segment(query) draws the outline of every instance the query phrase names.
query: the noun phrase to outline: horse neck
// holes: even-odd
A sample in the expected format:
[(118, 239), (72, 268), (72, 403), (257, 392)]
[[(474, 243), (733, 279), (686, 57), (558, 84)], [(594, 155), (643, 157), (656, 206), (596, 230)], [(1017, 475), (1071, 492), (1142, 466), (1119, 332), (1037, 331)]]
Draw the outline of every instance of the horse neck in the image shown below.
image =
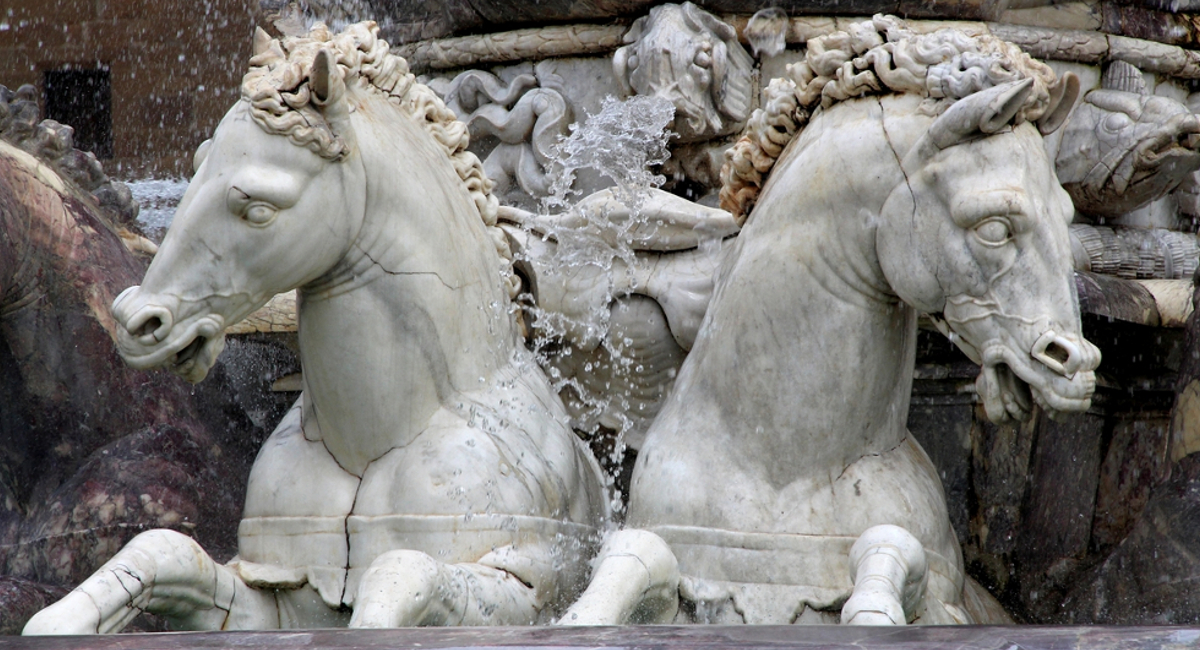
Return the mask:
[[(424, 132), (385, 103), (382, 107), (366, 104), (353, 114), (361, 159), (368, 180), (365, 222), (343, 261), (327, 278), (304, 289), (301, 296), (300, 343), (305, 375), (306, 435), (322, 438), (343, 467), (356, 474), (389, 449), (407, 444), (425, 428), (431, 416), (441, 407), (462, 403), (461, 393), (485, 389), (497, 380), (497, 371), (511, 363), (518, 338), (507, 295), (502, 288), (499, 259), (478, 214), (447, 157)], [(314, 416), (318, 427), (309, 427)]]
[(734, 333), (733, 350), (701, 356), (716, 365), (703, 374), (720, 385), (710, 387), (719, 399), (730, 403), (724, 415), (743, 432), (755, 432), (730, 443), (767, 462), (781, 483), (798, 472), (839, 471), (864, 455), (895, 448), (905, 437), (915, 351), (915, 312), (892, 295), (875, 254), (875, 225), (886, 197), (904, 178), (883, 130), (879, 103), (869, 99), (836, 106), (831, 111), (818, 114), (777, 165), (748, 224), (739, 236), (738, 250), (722, 273), (706, 330)]

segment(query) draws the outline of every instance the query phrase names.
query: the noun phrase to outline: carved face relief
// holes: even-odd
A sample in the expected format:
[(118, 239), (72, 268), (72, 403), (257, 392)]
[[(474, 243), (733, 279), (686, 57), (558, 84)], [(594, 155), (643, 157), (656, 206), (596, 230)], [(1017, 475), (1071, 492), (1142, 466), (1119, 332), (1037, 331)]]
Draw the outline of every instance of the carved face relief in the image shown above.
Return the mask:
[(677, 109), (673, 128), (681, 142), (692, 142), (729, 134), (741, 129), (750, 112), (752, 59), (740, 44), (733, 28), (689, 2), (682, 5), (669, 4), (655, 7), (648, 16), (638, 19), (623, 39), (627, 44), (615, 53), (613, 63), (615, 75), (627, 94), (654, 95), (670, 101)]
[(252, 119), (246, 102), (239, 102), (223, 119), (212, 142), (198, 158), (199, 165), (166, 236), (140, 287), (130, 287), (114, 301), (113, 313), (118, 323), (118, 346), (125, 360), (139, 370), (163, 366), (193, 382), (203, 379), (223, 347), (225, 326), (245, 317), (278, 293), (308, 283), (325, 273), (343, 255), (359, 225), (352, 215), (361, 215), (364, 187), (350, 192), (346, 162), (331, 162), (293, 144), (284, 136), (267, 134)]
[(982, 368), (976, 387), (990, 419), (997, 422), (1027, 418), (1034, 400), (1051, 413), (1088, 409), (1095, 383), (1094, 372), (1101, 358), (1098, 349), (1083, 338), (1072, 272), (1068, 227), (1073, 214), (1070, 198), (1057, 183), (1036, 128), (1026, 123), (1002, 132), (951, 146), (934, 156), (893, 192), (886, 204), (876, 238), (881, 264), (894, 291), (905, 301), (923, 311), (942, 316), (950, 338)]

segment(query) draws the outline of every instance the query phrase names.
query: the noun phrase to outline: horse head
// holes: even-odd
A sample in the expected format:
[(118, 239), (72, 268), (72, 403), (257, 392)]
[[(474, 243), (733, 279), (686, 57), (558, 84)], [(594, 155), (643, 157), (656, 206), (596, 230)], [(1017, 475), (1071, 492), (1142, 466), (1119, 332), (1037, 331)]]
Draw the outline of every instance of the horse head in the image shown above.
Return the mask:
[[(274, 294), (312, 282), (333, 269), (350, 247), (363, 220), (366, 183), (355, 150), (347, 88), (334, 54), (323, 48), (316, 53), (306, 84), (294, 89), (291, 97), (304, 96), (304, 130), (270, 133), (254, 113), (260, 102), (244, 96), (224, 117), (211, 140), (201, 145), (195, 158), (195, 172), (164, 242), (140, 285), (125, 289), (113, 303), (119, 351), (129, 364), (140, 369), (164, 367), (194, 383), (203, 379), (224, 347), (224, 329), (264, 305)], [(279, 56), (261, 36), (256, 42), (256, 61)]]
[(976, 386), (990, 420), (1026, 419), (1035, 401), (1051, 414), (1088, 409), (1101, 353), (1082, 336), (1067, 227), (1073, 216), (1072, 200), (1058, 182), (1040, 136), (1059, 126), (1078, 92), (1078, 81), (1068, 75), (1052, 90), (1052, 104), (1036, 127), (1018, 117), (1031, 92), (1032, 79), (1003, 83), (960, 99), (931, 123), (925, 133), (900, 156), (905, 179), (886, 200), (876, 238), (880, 264), (894, 292), (907, 303), (930, 314), (962, 351), (982, 367)]

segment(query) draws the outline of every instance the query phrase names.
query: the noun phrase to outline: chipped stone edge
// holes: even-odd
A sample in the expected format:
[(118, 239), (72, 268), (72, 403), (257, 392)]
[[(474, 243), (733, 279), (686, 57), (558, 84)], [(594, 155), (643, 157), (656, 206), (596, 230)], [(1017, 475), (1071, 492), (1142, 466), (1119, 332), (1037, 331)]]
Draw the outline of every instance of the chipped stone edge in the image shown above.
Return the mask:
[[(1186, 79), (1200, 79), (1200, 52), (1147, 40), (1092, 31), (1058, 29), (989, 22), (941, 20), (907, 20), (908, 27), (921, 34), (949, 27), (961, 29), (973, 35), (988, 33), (1016, 44), (1034, 57), (1051, 60), (1095, 64), (1111, 60), (1123, 60), (1145, 71)], [(419, 41), (397, 47), (396, 51), (416, 70), (441, 70), (533, 59), (607, 53), (619, 47), (627, 27), (622, 25), (557, 25), (541, 28), (529, 28), (505, 32)], [(786, 39), (789, 44), (800, 44), (867, 18), (801, 16), (792, 18)], [(749, 17), (726, 14), (722, 18), (742, 33)]]

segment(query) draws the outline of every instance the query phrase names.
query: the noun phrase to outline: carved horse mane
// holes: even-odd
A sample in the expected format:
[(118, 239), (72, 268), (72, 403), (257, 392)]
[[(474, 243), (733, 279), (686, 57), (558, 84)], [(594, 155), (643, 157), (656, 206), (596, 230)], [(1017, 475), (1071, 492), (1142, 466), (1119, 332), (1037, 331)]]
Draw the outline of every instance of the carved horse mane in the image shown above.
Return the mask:
[(772, 167), (790, 141), (798, 135), (818, 108), (826, 109), (838, 102), (875, 94), (916, 93), (928, 99), (922, 109), (936, 116), (958, 100), (1005, 82), (1033, 79), (1033, 86), (1013, 122), (1035, 121), (1043, 133), (1051, 132), (1064, 121), (1071, 107), (1060, 102), (1068, 84), (1078, 83), (1070, 74), (1057, 81), (1053, 71), (1012, 44), (986, 34), (974, 36), (950, 28), (927, 34), (914, 34), (899, 17), (877, 15), (873, 19), (809, 41), (805, 59), (787, 67), (787, 77), (773, 80), (763, 92), (763, 107), (754, 112), (741, 139), (729, 150), (722, 172), (721, 207), (731, 212), (740, 223), (749, 214)]
[(513, 254), (502, 231), (497, 226), (498, 201), (492, 194), (493, 182), (486, 177), (481, 161), (469, 150), (469, 130), (432, 90), (415, 81), (404, 58), (390, 53), (388, 42), (378, 38), (376, 22), (368, 21), (350, 26), (335, 36), (319, 22), (307, 35), (273, 39), (262, 29), (257, 30), (250, 71), (242, 78), (241, 95), (251, 104), (254, 121), (268, 133), (287, 136), (293, 143), (330, 160), (339, 160), (348, 153), (348, 144), (334, 132), (318, 108), (325, 103), (310, 85), (314, 61), (319, 51), (326, 50), (334, 54), (348, 86), (357, 82), (358, 88), (380, 93), (403, 114), (423, 127), (444, 151), (467, 188), (500, 256), (506, 262), (505, 273), (510, 299), (519, 294), (520, 280), (512, 271)]

